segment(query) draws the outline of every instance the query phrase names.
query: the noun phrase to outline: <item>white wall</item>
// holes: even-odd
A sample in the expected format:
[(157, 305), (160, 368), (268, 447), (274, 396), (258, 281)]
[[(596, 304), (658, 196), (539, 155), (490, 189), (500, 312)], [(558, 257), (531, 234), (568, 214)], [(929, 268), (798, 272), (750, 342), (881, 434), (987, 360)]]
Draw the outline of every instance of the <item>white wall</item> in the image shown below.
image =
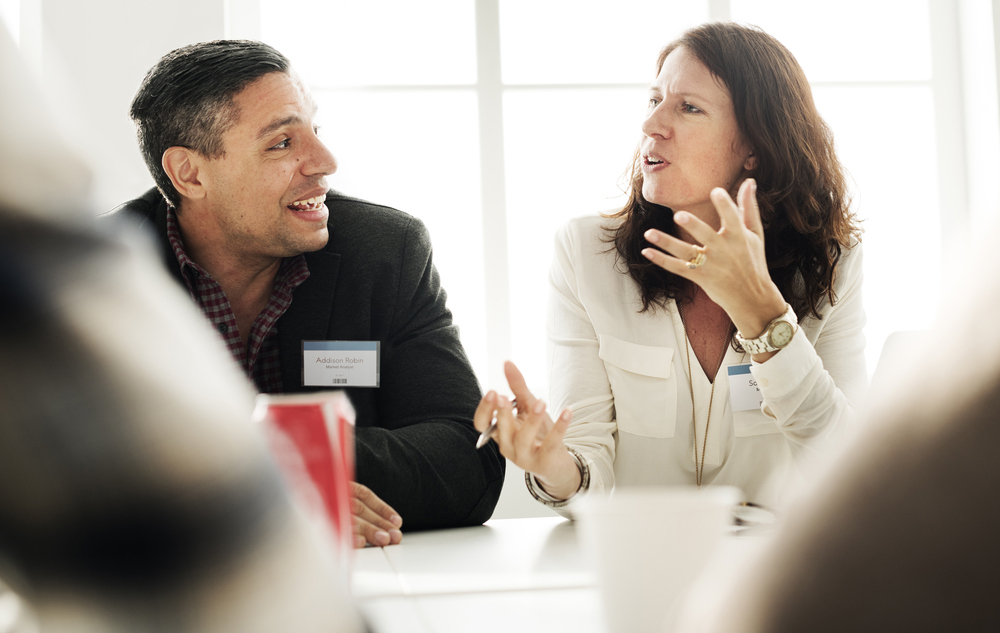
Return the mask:
[(102, 0), (98, 2), (81, 2), (77, 0), (26, 0), (21, 6), (21, 49), (31, 66), (41, 73), (42, 85), (57, 109), (57, 115), (67, 127), (66, 133), (96, 171), (92, 201), (96, 210), (107, 210), (142, 193), (153, 185), (137, 147), (134, 128), (127, 115), (130, 102), (147, 70), (165, 53), (184, 44), (224, 37), (224, 0)]

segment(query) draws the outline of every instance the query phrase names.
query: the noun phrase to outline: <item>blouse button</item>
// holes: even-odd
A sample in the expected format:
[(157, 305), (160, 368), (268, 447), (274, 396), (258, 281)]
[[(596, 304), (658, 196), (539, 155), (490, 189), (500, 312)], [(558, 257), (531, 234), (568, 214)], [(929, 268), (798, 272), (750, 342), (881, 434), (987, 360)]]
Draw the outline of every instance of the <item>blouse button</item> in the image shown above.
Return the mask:
[(223, 323), (219, 323), (217, 327), (218, 332), (221, 334), (225, 334), (227, 333), (229, 329), (227, 324)]
[(761, 378), (760, 382), (760, 386), (765, 387), (765, 388), (768, 387), (769, 381), (765, 378)]

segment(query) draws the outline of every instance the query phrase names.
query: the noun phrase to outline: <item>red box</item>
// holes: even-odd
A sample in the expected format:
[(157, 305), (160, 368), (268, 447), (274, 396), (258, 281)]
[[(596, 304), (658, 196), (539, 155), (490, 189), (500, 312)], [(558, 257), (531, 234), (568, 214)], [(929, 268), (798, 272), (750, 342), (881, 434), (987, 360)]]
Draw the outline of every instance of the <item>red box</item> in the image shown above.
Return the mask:
[(354, 435), (355, 413), (345, 393), (340, 391), (285, 395), (257, 395), (253, 420), (265, 424), (272, 452), (291, 489), (293, 498), (309, 518), (324, 523), (332, 535), (334, 546), (342, 560), (349, 561), (353, 545), (353, 527), (350, 484), (354, 479)]

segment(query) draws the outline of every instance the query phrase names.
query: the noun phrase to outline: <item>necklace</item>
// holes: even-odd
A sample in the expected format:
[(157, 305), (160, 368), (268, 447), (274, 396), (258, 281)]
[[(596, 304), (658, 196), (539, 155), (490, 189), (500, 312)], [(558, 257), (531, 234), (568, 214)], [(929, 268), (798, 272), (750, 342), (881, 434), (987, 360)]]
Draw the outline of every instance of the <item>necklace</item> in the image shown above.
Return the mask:
[[(693, 427), (696, 485), (700, 489), (702, 483), (708, 434), (714, 396), (714, 391), (716, 383), (713, 378), (708, 408), (705, 433), (699, 461), (698, 447), (697, 420), (693, 387), (693, 376), (691, 367), (690, 354), (691, 344), (688, 336), (686, 322), (681, 304), (677, 303), (677, 308), (681, 319), (685, 337), (685, 346), (690, 393), (692, 405), (692, 423)], [(725, 356), (727, 345), (722, 346), (722, 351), (718, 361), (720, 368)], [(732, 329), (731, 323), (727, 331), (727, 338), (731, 337)]]

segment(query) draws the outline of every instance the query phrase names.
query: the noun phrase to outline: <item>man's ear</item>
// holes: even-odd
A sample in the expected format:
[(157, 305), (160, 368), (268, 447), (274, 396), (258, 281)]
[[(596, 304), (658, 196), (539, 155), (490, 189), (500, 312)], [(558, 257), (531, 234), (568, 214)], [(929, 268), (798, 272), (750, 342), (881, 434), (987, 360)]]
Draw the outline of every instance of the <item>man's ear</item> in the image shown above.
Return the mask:
[(751, 171), (755, 169), (757, 165), (757, 158), (751, 150), (744, 163), (744, 170)]
[(191, 199), (198, 199), (205, 197), (205, 189), (199, 177), (200, 168), (203, 161), (201, 156), (192, 150), (184, 147), (176, 146), (168, 148), (164, 153), (161, 162), (163, 168), (175, 188), (181, 196)]

